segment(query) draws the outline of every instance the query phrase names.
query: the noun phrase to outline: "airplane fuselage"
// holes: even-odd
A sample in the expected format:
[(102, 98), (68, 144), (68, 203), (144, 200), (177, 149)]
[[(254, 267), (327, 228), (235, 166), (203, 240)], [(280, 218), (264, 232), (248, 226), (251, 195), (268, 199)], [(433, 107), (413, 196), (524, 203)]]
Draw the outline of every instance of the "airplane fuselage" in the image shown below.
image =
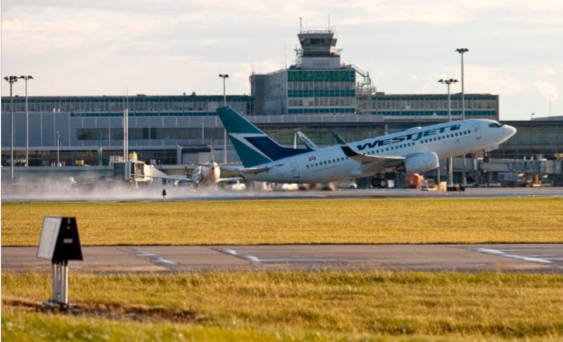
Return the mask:
[[(495, 121), (483, 119), (474, 119), (433, 125), (421, 128), (414, 128), (401, 132), (350, 143), (348, 145), (358, 152), (368, 156), (395, 157), (403, 157), (407, 158), (424, 153), (434, 152), (441, 159), (464, 154), (478, 152), (498, 145), (510, 138), (516, 131), (512, 126), (500, 125)], [(263, 168), (268, 168), (268, 171), (256, 172), (245, 172), (241, 173), (244, 178), (248, 180), (271, 182), (304, 183), (316, 183), (370, 176), (376, 173), (372, 168), (368, 173), (361, 163), (346, 156), (341, 147), (337, 145), (308, 152), (259, 165)], [(376, 172), (383, 172), (393, 168), (385, 167)]]

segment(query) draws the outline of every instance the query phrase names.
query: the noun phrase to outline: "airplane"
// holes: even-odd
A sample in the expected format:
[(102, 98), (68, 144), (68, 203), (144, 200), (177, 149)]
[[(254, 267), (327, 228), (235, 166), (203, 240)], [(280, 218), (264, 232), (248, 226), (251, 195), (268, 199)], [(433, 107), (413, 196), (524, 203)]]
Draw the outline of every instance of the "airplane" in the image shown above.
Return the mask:
[(384, 176), (385, 172), (419, 173), (438, 168), (440, 159), (493, 149), (517, 133), (514, 127), (487, 119), (474, 119), (437, 124), (424, 127), (417, 127), (401, 132), (349, 143), (337, 138), (339, 144), (321, 149), (296, 149), (281, 146), (245, 118), (229, 107), (220, 107), (217, 112), (244, 167), (238, 170), (245, 180), (284, 183), (322, 183), (341, 180), (375, 176), (372, 181), (373, 186), (385, 188), (389, 184)]
[[(191, 178), (179, 176), (150, 176), (154, 179), (161, 179), (170, 180), (176, 182), (186, 182), (194, 184), (196, 186), (202, 185), (204, 186), (221, 184), (219, 183), (235, 182), (243, 180), (242, 177), (220, 178), (221, 168), (233, 171), (242, 167), (239, 162), (233, 163), (219, 164), (214, 161), (214, 150), (212, 147), (210, 157), (210, 161), (206, 163), (193, 163), (189, 165), (195, 166)], [(187, 165), (185, 168), (187, 174), (188, 167)]]

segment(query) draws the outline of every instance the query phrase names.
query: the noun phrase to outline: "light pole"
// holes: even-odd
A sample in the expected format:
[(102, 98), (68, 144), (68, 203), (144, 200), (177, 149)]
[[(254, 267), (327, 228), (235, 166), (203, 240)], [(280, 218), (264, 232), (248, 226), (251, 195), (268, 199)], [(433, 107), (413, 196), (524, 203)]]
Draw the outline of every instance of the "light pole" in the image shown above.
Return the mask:
[(60, 139), (60, 134), (58, 130), (56, 131), (57, 137), (57, 165), (55, 166), (59, 167), (60, 163), (59, 158)]
[(26, 158), (25, 167), (29, 167), (29, 129), (28, 108), (28, 103), (27, 86), (27, 82), (29, 79), (33, 79), (33, 77), (29, 75), (30, 76), (22, 76), (18, 77), (25, 80), (25, 104), (26, 124)]
[[(464, 92), (464, 53), (470, 51), (466, 48), (459, 48), (455, 50), (461, 55), (461, 79), (462, 101), (462, 120), (465, 120), (465, 113)], [(463, 157), (462, 183), (462, 185), (466, 185), (466, 154), (464, 154)]]
[(10, 83), (10, 103), (11, 119), (10, 118), (11, 133), (10, 157), (11, 178), (13, 179), (14, 177), (14, 161), (13, 157), (14, 141), (14, 119), (13, 104), (12, 87), (13, 83), (17, 82), (18, 78), (17, 76), (8, 76), (3, 78)]
[[(226, 95), (226, 78), (230, 78), (228, 74), (219, 74), (219, 75), (223, 80), (223, 106), (225, 107), (227, 106)], [(223, 160), (224, 164), (227, 164), (227, 137), (226, 128), (224, 131), (224, 149), (223, 156), (224, 156)]]
[(229, 75), (227, 74), (220, 74), (219, 77), (221, 77), (223, 80), (223, 104), (226, 108), (227, 105), (226, 98), (226, 88), (225, 83), (226, 78), (229, 78)]
[[(448, 93), (448, 121), (450, 122), (452, 121), (451, 114), (451, 106), (450, 85), (453, 83), (459, 82), (457, 80), (453, 79), (441, 79), (437, 82), (442, 83), (447, 85)], [(453, 186), (453, 175), (452, 160), (450, 156), (448, 159), (448, 186)]]

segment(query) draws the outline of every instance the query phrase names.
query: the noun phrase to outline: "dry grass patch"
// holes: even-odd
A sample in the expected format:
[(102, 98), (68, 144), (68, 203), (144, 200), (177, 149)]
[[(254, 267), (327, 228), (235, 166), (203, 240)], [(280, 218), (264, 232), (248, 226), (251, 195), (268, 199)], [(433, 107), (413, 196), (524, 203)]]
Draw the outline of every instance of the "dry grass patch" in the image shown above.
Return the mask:
[(82, 245), (144, 245), (148, 244), (181, 245), (214, 244), (296, 244), (319, 243), (556, 243), (563, 243), (563, 233), (560, 222), (563, 211), (563, 198), (497, 198), (493, 199), (347, 199), (325, 200), (274, 200), (154, 202), (52, 203), (2, 203), (2, 246), (30, 246), (38, 244), (43, 215), (77, 216)]
[[(71, 276), (70, 298), (82, 312), (75, 317), (34, 313), (12, 304), (18, 301), (38, 302), (49, 297), (50, 278), (46, 275), (6, 273), (2, 275), (3, 300), (2, 336), (9, 339), (29, 330), (48, 335), (50, 327), (45, 322), (58, 321), (55, 330), (61, 329), (63, 335), (70, 329), (66, 325), (91, 325), (93, 331), (107, 333), (109, 337), (122, 337), (120, 332), (112, 332), (116, 321), (132, 329), (132, 336), (162, 333), (154, 329), (162, 329), (170, 334), (215, 334), (233, 336), (240, 334), (251, 340), (289, 339), (290, 335), (299, 340), (396, 340), (403, 337), (405, 341), (536, 340), (554, 341), (563, 339), (563, 275), (497, 274), (399, 273), (374, 271), (370, 272), (336, 272), (314, 273), (286, 272), (224, 272), (203, 274), (149, 275), (112, 275), (96, 276), (80, 273)], [(126, 315), (132, 312), (153, 316), (145, 321)], [(175, 340), (167, 334), (164, 340)], [(140, 320), (145, 325), (135, 325)]]

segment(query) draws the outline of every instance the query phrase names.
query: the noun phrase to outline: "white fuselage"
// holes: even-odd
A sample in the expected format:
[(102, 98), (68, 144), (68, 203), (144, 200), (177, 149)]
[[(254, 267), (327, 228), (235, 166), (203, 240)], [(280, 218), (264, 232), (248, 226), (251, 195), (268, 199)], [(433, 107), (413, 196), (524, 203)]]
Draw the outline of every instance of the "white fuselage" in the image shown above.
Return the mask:
[[(506, 125), (499, 126), (496, 121), (481, 119), (474, 119), (434, 125), (421, 128), (415, 128), (401, 132), (350, 143), (348, 145), (358, 152), (369, 156), (396, 157), (408, 157), (423, 153), (432, 152), (436, 153), (439, 158), (444, 158), (482, 151), (488, 148), (496, 146), (509, 139), (516, 131), (513, 127)], [(360, 162), (347, 157), (340, 146), (336, 145), (259, 165), (259, 167), (268, 168), (268, 171), (256, 172), (241, 172), (242, 176), (247, 180), (284, 183), (317, 183), (370, 176), (378, 172), (383, 172), (389, 168), (385, 167), (378, 171), (366, 173)]]

